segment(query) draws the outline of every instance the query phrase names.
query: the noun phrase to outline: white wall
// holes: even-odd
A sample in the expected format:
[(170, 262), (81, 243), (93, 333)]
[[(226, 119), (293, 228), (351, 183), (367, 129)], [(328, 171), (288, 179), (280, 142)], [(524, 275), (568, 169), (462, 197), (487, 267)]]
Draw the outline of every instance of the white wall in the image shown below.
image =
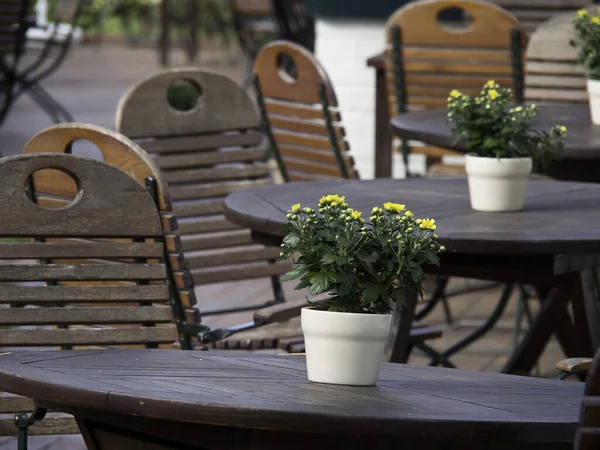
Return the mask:
[[(385, 45), (385, 21), (377, 21), (318, 19), (316, 23), (316, 43), (315, 54), (328, 73), (337, 95), (348, 140), (362, 178), (369, 179), (374, 177), (375, 99), (375, 70), (366, 66), (366, 62), (368, 58), (381, 52)], [(412, 173), (422, 173), (424, 168), (424, 158), (420, 155), (412, 155), (409, 164)], [(395, 154), (393, 164), (393, 177), (398, 178), (404, 177), (404, 167), (400, 154)]]

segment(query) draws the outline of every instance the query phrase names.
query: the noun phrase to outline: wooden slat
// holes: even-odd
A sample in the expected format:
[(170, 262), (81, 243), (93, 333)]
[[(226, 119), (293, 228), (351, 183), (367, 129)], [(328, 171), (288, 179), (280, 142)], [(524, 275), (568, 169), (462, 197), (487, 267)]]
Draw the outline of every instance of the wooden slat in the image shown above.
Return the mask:
[[(452, 60), (452, 62), (444, 61), (423, 61), (412, 60), (404, 62), (404, 68), (407, 73), (413, 72), (443, 74), (476, 74), (490, 76), (494, 76), (503, 75), (508, 76), (512, 75), (512, 66), (509, 64), (492, 64), (487, 62), (469, 61), (470, 60), (460, 61)], [(393, 71), (393, 67), (390, 65), (387, 70)], [(387, 61), (386, 66), (390, 63)]]
[(215, 167), (207, 169), (195, 169), (173, 170), (165, 172), (164, 176), (166, 181), (172, 185), (178, 183), (225, 180), (266, 177), (270, 174), (270, 169), (267, 163), (255, 162), (251, 164), (229, 165), (222, 167)]
[[(319, 105), (304, 105), (296, 103), (282, 101), (271, 99), (265, 99), (265, 104), (268, 115), (273, 114), (296, 117), (303, 119), (323, 119), (322, 107)], [(341, 115), (338, 111), (330, 110), (330, 114), (334, 122), (341, 121)]]
[(273, 263), (275, 264), (264, 263), (246, 264), (237, 266), (202, 269), (192, 269), (191, 271), (195, 285), (198, 285), (232, 281), (245, 279), (265, 277), (283, 274), (291, 270), (292, 265), (288, 262)]
[[(298, 119), (299, 118), (275, 115), (269, 115), (269, 123), (273, 129), (280, 129), (287, 130), (298, 133), (302, 133), (313, 134), (326, 137), (329, 136), (327, 128), (324, 119), (311, 121)], [(344, 138), (346, 134), (344, 128), (339, 125), (334, 125), (333, 128), (336, 138), (340, 140)]]
[(224, 209), (223, 199), (210, 199), (208, 200), (178, 202), (174, 205), (173, 210), (178, 217), (185, 217), (201, 215), (208, 215), (221, 213)]
[(568, 75), (564, 76), (556, 75), (534, 74), (529, 73), (525, 78), (525, 85), (529, 87), (536, 87), (576, 89), (587, 90), (585, 77), (581, 75), (571, 76)]
[(153, 301), (163, 301), (169, 299), (168, 287), (164, 285), (98, 286), (79, 285), (75, 286), (24, 286), (5, 284), (0, 286), (0, 303), (25, 304), (61, 303), (120, 302)]
[[(300, 146), (310, 148), (314, 148), (327, 150), (331, 150), (332, 146), (330, 140), (327, 138), (323, 138), (306, 134), (294, 133), (278, 130), (274, 130), (273, 135), (275, 139), (278, 143)], [(339, 141), (339, 146), (340, 150), (345, 151), (349, 149), (348, 143), (345, 141)]]
[(129, 243), (107, 242), (68, 242), (26, 243), (12, 243), (0, 242), (0, 259), (55, 258), (162, 258), (164, 250), (162, 243)]
[(551, 101), (572, 102), (588, 102), (588, 95), (586, 90), (548, 89), (525, 88), (525, 98), (528, 100)]
[(431, 146), (422, 146), (413, 145), (411, 148), (411, 153), (418, 154), (422, 154), (434, 158), (440, 158), (444, 156), (451, 156), (462, 155), (462, 153), (447, 149), (439, 147)]
[(111, 328), (91, 329), (50, 329), (22, 330), (18, 329), (0, 330), (0, 346), (50, 346), (73, 345), (110, 345), (156, 343), (168, 343), (176, 341), (176, 328), (170, 327)]
[(185, 257), (185, 261), (190, 268), (201, 267), (206, 267), (224, 265), (254, 261), (278, 260), (281, 249), (277, 247), (246, 246), (238, 248), (228, 248), (189, 253)]
[(216, 133), (204, 135), (168, 137), (145, 141), (138, 141), (138, 144), (149, 153), (172, 153), (190, 151), (196, 151), (224, 147), (257, 146), (263, 141), (263, 135), (260, 131), (250, 130), (248, 132), (242, 133)]
[(35, 281), (39, 280), (52, 281), (87, 280), (158, 280), (166, 278), (166, 266), (162, 264), (98, 264), (70, 265), (37, 264), (33, 265), (0, 265), (0, 280), (7, 281)]
[[(455, 62), (461, 60), (474, 60), (484, 62), (503, 62), (509, 64), (511, 63), (511, 54), (509, 49), (491, 49), (439, 47), (411, 46), (406, 46), (402, 48), (402, 56), (407, 60), (418, 59), (440, 60), (439, 63), (446, 63), (450, 60)], [(391, 48), (386, 51), (390, 57)]]
[(185, 234), (200, 233), (218, 231), (237, 229), (241, 228), (241, 227), (228, 221), (224, 216), (213, 216), (204, 218), (185, 219), (179, 220), (179, 234)]
[(0, 414), (8, 414), (24, 412), (32, 412), (35, 406), (33, 400), (25, 397), (9, 395), (5, 396), (0, 394)]
[[(306, 160), (326, 164), (337, 165), (337, 159), (334, 154), (333, 150), (327, 150), (313, 149), (283, 144), (279, 146), (279, 150), (282, 155), (297, 159)], [(342, 157), (345, 162), (348, 169), (351, 169), (354, 165), (353, 158), (347, 154), (343, 154)]]
[(330, 180), (332, 179), (327, 177), (316, 175), (310, 175), (312, 174), (294, 172), (290, 171), (292, 172), (288, 172), (288, 177), (290, 181), (317, 181)]
[(525, 71), (527, 74), (532, 73), (555, 74), (574, 75), (576, 74), (585, 75), (584, 68), (573, 63), (563, 62), (543, 62), (527, 60), (525, 64)]
[(339, 168), (335, 165), (325, 164), (285, 157), (283, 159), (283, 163), (286, 168), (292, 171), (301, 172), (305, 172), (311, 174), (318, 174), (333, 177), (340, 177), (342, 176)]
[(175, 186), (170, 189), (172, 199), (175, 201), (180, 200), (185, 200), (198, 199), (212, 197), (221, 197), (236, 192), (254, 187), (265, 186), (271, 184), (270, 180), (259, 180), (237, 181), (225, 183), (206, 183), (197, 185)]
[[(477, 88), (481, 88), (483, 84), (487, 81), (487, 77), (483, 77), (479, 75), (459, 74), (447, 74), (427, 73), (423, 74), (411, 73), (406, 73), (406, 79), (407, 85), (434, 85), (449, 91), (453, 89), (462, 89), (470, 87)], [(500, 84), (508, 87), (512, 86), (512, 80), (511, 76), (500, 76), (496, 75), (493, 79)], [(390, 74), (388, 78), (389, 82), (393, 83), (393, 75)]]
[(174, 319), (170, 306), (120, 306), (118, 307), (82, 307), (68, 308), (64, 307), (24, 308), (12, 308), (4, 309), (0, 315), (0, 325), (30, 325), (105, 324), (155, 323), (170, 323)]
[(155, 157), (155, 161), (162, 170), (171, 169), (187, 169), (191, 167), (208, 166), (216, 164), (239, 162), (260, 161), (265, 159), (265, 148), (250, 148), (241, 150), (215, 151), (197, 152), (185, 154), (180, 154)]
[(207, 233), (199, 235), (189, 235), (181, 236), (181, 240), (183, 249), (185, 251), (201, 250), (215, 248), (242, 245), (249, 244), (251, 242), (250, 232), (246, 229), (216, 233)]

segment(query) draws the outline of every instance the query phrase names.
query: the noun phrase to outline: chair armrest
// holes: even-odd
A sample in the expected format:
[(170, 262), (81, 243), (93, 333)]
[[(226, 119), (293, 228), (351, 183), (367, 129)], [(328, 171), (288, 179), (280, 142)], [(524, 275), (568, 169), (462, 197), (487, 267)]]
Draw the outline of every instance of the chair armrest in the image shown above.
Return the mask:
[(577, 373), (589, 371), (592, 364), (593, 360), (592, 358), (570, 358), (559, 361), (554, 367), (558, 370), (569, 373)]
[[(283, 303), (264, 308), (256, 311), (253, 318), (255, 324), (260, 325), (285, 321), (289, 320), (300, 315), (301, 309), (307, 306), (307, 300), (299, 300), (297, 301), (287, 301)], [(311, 303), (320, 303), (329, 299), (329, 296), (323, 297), (311, 300)]]

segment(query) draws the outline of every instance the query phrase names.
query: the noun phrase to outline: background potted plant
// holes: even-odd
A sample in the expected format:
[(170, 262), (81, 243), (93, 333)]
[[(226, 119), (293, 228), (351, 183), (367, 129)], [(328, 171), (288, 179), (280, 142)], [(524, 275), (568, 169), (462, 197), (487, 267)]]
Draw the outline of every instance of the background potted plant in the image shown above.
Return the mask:
[(423, 264), (439, 264), (438, 252), (445, 250), (437, 244), (435, 219), (416, 219), (403, 205), (389, 202), (373, 208), (369, 223), (365, 223), (360, 212), (350, 208), (343, 197), (333, 194), (322, 197), (319, 202), (318, 213), (311, 208), (293, 205), (287, 215), (288, 224), (283, 227), (286, 233), (280, 258), (286, 259), (298, 254), (294, 269), (285, 276), (286, 280), (301, 279), (296, 289), (307, 289), (311, 295), (329, 293), (330, 297), (323, 303), (311, 303), (301, 311), (301, 324), (305, 339), (308, 379), (315, 382), (352, 385), (375, 385), (382, 361), (384, 346), (389, 330), (393, 305), (403, 305), (406, 290), (411, 289), (422, 295)]
[(600, 125), (600, 14), (592, 15), (586, 10), (582, 8), (577, 14), (573, 21), (575, 37), (570, 44), (578, 49), (577, 60), (584, 68), (586, 73), (591, 119), (594, 124)]
[(550, 162), (559, 157), (564, 148), (564, 138), (566, 134), (566, 127), (558, 125), (547, 132), (535, 129), (538, 111), (535, 105), (508, 107), (512, 94), (510, 89), (501, 88), (491, 79), (483, 87), (479, 96), (472, 97), (455, 90), (451, 91), (448, 98), (448, 121), (453, 124), (453, 134), (457, 141), (465, 141), (468, 151), (465, 161), (472, 209), (480, 211), (517, 211), (523, 209), (527, 184), (532, 168), (543, 168)]

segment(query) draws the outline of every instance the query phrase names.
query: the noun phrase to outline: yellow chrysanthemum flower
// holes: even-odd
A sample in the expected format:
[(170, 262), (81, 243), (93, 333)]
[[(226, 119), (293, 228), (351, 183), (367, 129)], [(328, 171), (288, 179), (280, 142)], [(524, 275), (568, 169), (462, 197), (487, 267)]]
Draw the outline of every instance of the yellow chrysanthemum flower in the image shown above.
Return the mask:
[(409, 210), (407, 210), (404, 215), (410, 218), (414, 217), (414, 214)]
[(462, 93), (458, 90), (454, 89), (450, 92), (449, 96), (453, 98), (457, 98), (463, 95), (462, 94)]
[(329, 195), (321, 197), (319, 204), (329, 204), (334, 203), (341, 204), (345, 202), (345, 198), (344, 196), (340, 196), (336, 194), (329, 194)]
[(485, 86), (490, 87), (494, 87), (496, 84), (495, 80), (488, 80), (485, 85)]
[(363, 214), (359, 211), (353, 210), (354, 209), (349, 209), (348, 211), (352, 219), (357, 220), (361, 218), (361, 214)]
[(564, 134), (565, 133), (567, 132), (567, 127), (562, 125), (561, 125), (557, 127), (560, 132)]
[(383, 205), (385, 210), (389, 212), (395, 213), (399, 213), (403, 211), (405, 209), (405, 205), (391, 202), (385, 202)]
[(588, 11), (584, 9), (582, 9), (577, 12), (577, 13), (579, 17), (584, 17), (588, 15)]
[(488, 92), (488, 95), (491, 100), (495, 100), (499, 95), (498, 91), (494, 89), (490, 89)]
[(423, 219), (422, 218), (420, 225), (418, 226), (422, 229), (434, 230), (436, 229), (435, 220), (436, 219), (432, 219), (427, 218)]
[(600, 24), (600, 17), (596, 16), (592, 18), (591, 21), (594, 24)]
[(301, 207), (300, 203), (293, 204), (291, 208), (292, 212), (296, 213), (300, 212), (301, 208)]

